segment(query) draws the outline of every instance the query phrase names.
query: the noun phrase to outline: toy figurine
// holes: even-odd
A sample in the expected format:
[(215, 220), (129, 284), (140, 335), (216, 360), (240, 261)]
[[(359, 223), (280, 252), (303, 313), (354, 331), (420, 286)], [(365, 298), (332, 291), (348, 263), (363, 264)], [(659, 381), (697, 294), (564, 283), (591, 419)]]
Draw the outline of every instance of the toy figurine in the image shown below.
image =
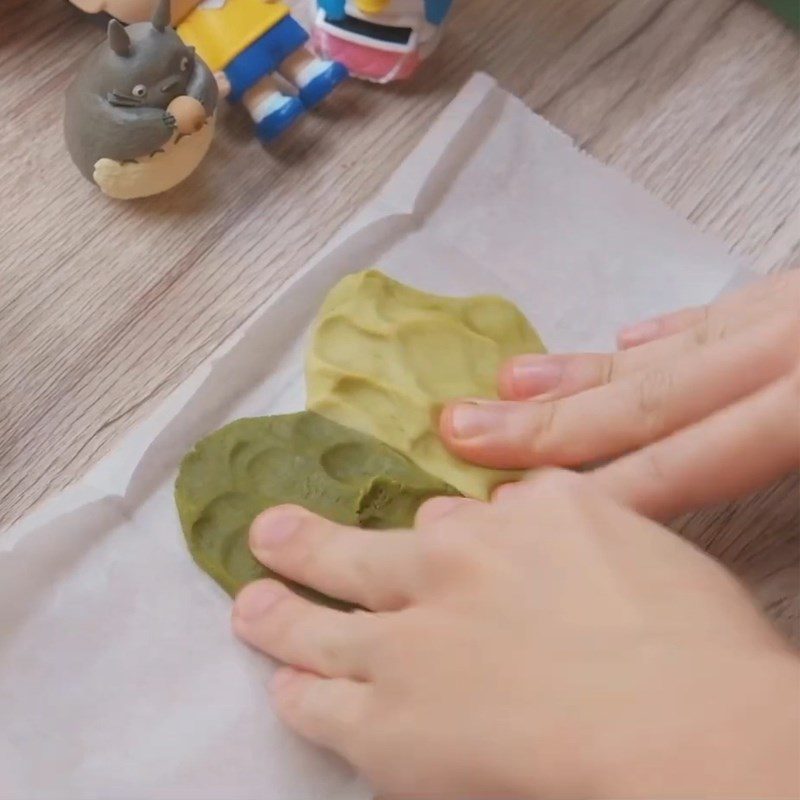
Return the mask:
[[(253, 117), (259, 137), (266, 141), (275, 139), (309, 109), (318, 104), (349, 76), (347, 70), (341, 63), (316, 57), (306, 46), (310, 36), (291, 14), (289, 6), (276, 0), (173, 0), (173, 20), (178, 34), (186, 44), (193, 46), (213, 71), (224, 74), (230, 100), (242, 102)], [(105, 12), (124, 20), (133, 21), (141, 18), (143, 0), (72, 0), (78, 7), (91, 12)], [(297, 95), (284, 93), (273, 74), (277, 73), (295, 87)]]
[(379, 83), (385, 83), (410, 77), (425, 58), (433, 52), (441, 37), (442, 26), (452, 4), (452, 0), (312, 0), (315, 12), (312, 34), (314, 49), (324, 58), (335, 59), (345, 65), (353, 76)]
[(169, 0), (159, 0), (151, 22), (133, 24), (126, 28), (114, 19), (108, 24), (108, 38), (94, 50), (83, 64), (67, 92), (65, 122), (65, 138), (70, 155), (84, 176), (93, 181), (108, 195), (122, 199), (146, 196), (171, 189), (191, 174), (207, 153), (213, 137), (218, 88), (213, 74), (192, 48), (185, 45), (169, 25)]

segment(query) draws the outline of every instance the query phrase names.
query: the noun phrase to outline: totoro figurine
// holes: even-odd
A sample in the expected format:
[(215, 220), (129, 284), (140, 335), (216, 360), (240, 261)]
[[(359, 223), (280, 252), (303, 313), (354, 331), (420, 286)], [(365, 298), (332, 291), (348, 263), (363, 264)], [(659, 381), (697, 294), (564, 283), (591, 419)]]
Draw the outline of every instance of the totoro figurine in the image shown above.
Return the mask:
[(156, 194), (172, 188), (190, 175), (206, 155), (214, 135), (214, 118), (218, 97), (218, 87), (215, 77), (193, 49), (184, 44), (170, 25), (170, 0), (158, 0), (151, 21), (124, 26), (114, 19), (108, 24), (108, 37), (86, 59), (67, 92), (64, 130), (68, 151), (83, 175), (112, 198), (128, 199)]

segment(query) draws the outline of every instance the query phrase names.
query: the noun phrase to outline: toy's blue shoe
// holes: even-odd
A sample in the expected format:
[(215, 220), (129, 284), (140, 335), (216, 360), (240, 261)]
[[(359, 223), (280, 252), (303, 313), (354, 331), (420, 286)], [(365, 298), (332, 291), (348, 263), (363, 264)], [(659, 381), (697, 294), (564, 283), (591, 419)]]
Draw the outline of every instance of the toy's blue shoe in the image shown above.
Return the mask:
[(334, 90), (338, 86), (350, 76), (346, 67), (338, 62), (318, 59), (306, 68), (300, 76), (299, 85), (299, 98), (307, 109), (311, 109), (331, 94)]
[(280, 96), (274, 103), (271, 99), (266, 114), (255, 124), (259, 138), (263, 141), (268, 142), (275, 140), (295, 122), (301, 116), (306, 112), (306, 106), (295, 96)]

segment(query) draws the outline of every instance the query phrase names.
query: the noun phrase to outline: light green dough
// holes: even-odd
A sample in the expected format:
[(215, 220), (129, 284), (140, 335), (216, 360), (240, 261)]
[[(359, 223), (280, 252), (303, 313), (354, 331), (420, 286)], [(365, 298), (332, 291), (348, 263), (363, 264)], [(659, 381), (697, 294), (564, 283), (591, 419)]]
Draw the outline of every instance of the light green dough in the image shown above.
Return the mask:
[(466, 495), (486, 500), (495, 486), (518, 478), (520, 473), (491, 470), (470, 465), (449, 454), (438, 437), (438, 416), (445, 401), (467, 397), (497, 398), (496, 385), (499, 366), (512, 355), (545, 351), (540, 339), (519, 309), (507, 300), (492, 296), (449, 298), (420, 292), (393, 280), (378, 271), (371, 270), (346, 276), (328, 295), (319, 312), (307, 361), (308, 408), (337, 422), (375, 437), (405, 454), (426, 471), (453, 486)]

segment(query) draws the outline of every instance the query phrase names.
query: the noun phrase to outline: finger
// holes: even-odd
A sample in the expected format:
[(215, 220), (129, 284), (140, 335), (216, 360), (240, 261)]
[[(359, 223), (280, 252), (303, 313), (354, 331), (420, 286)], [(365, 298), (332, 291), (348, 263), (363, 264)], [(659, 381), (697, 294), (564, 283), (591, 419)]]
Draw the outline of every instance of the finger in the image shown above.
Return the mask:
[(692, 307), (638, 322), (621, 328), (617, 335), (617, 345), (620, 350), (624, 350), (644, 345), (650, 342), (679, 332), (695, 326), (708, 325), (708, 316), (711, 312), (711, 305)]
[(297, 668), (328, 677), (344, 677), (366, 680), (368, 676), (367, 661), (376, 618), (365, 613), (347, 613), (322, 607), (300, 597), (277, 581), (261, 580), (246, 586), (235, 599), (232, 622), (235, 633), (246, 642), (263, 653)]
[(763, 487), (800, 465), (800, 370), (770, 385), (759, 392), (668, 438), (597, 470), (590, 477), (592, 482), (638, 512), (657, 519), (669, 519), (686, 511), (737, 498)]
[(278, 574), (328, 595), (373, 610), (390, 610), (402, 607), (409, 601), (414, 580), (415, 548), (413, 533), (396, 531), (388, 532), (368, 531), (335, 524), (296, 506), (281, 506), (265, 512), (254, 521), (250, 533), (250, 546), (255, 558)]
[(456, 497), (438, 497), (427, 501), (421, 505), (416, 514), (415, 525), (416, 528), (431, 524), (440, 520), (454, 512), (479, 501), (477, 501), (466, 498)]
[[(614, 353), (542, 354), (526, 354), (511, 359), (502, 366), (498, 379), (499, 395), (504, 400), (522, 400), (534, 398), (548, 400), (565, 397), (624, 378), (640, 371), (673, 361), (691, 354), (718, 341), (735, 336), (778, 315), (786, 315), (800, 306), (800, 282), (792, 293), (786, 277), (781, 280), (769, 282), (771, 295), (759, 284), (759, 293), (749, 304), (730, 308), (723, 304), (681, 311), (659, 319), (666, 327), (652, 341)], [(773, 296), (778, 289), (784, 289), (778, 298)], [(799, 269), (790, 276), (800, 276)]]
[(513, 358), (501, 368), (498, 384), (499, 398), (506, 400), (525, 400), (534, 398), (540, 401), (559, 399), (618, 381), (640, 372), (683, 358), (731, 335), (731, 330), (719, 326), (701, 331), (694, 329), (632, 349), (611, 353), (587, 353), (547, 355), (529, 354)]
[(298, 734), (318, 745), (330, 749), (352, 762), (352, 754), (357, 748), (357, 744), (366, 731), (367, 709), (372, 689), (369, 685), (341, 679), (326, 679), (286, 667), (277, 671), (271, 683), (270, 690), (276, 711), (281, 719)]
[(441, 435), (446, 446), (458, 457), (486, 466), (498, 468), (526, 468), (548, 464), (572, 466), (615, 456), (645, 445), (699, 419), (778, 378), (790, 370), (797, 356), (798, 323), (792, 316), (767, 323), (755, 331), (747, 332), (700, 350), (690, 358), (634, 374), (626, 378), (564, 399), (549, 401), (459, 403), (446, 408), (441, 420)]
[(696, 327), (712, 330), (725, 320), (751, 321), (762, 316), (767, 312), (800, 305), (800, 270), (792, 270), (776, 274), (729, 295), (710, 305), (688, 308), (640, 322), (624, 328), (618, 333), (618, 346), (622, 349), (637, 347), (654, 340)]
[(634, 356), (624, 353), (589, 353), (548, 355), (528, 354), (515, 357), (506, 362), (501, 369), (498, 381), (499, 397), (504, 400), (525, 400), (535, 398), (539, 400), (550, 400), (568, 396), (617, 380), (647, 366), (652, 366), (657, 359), (636, 352)]

